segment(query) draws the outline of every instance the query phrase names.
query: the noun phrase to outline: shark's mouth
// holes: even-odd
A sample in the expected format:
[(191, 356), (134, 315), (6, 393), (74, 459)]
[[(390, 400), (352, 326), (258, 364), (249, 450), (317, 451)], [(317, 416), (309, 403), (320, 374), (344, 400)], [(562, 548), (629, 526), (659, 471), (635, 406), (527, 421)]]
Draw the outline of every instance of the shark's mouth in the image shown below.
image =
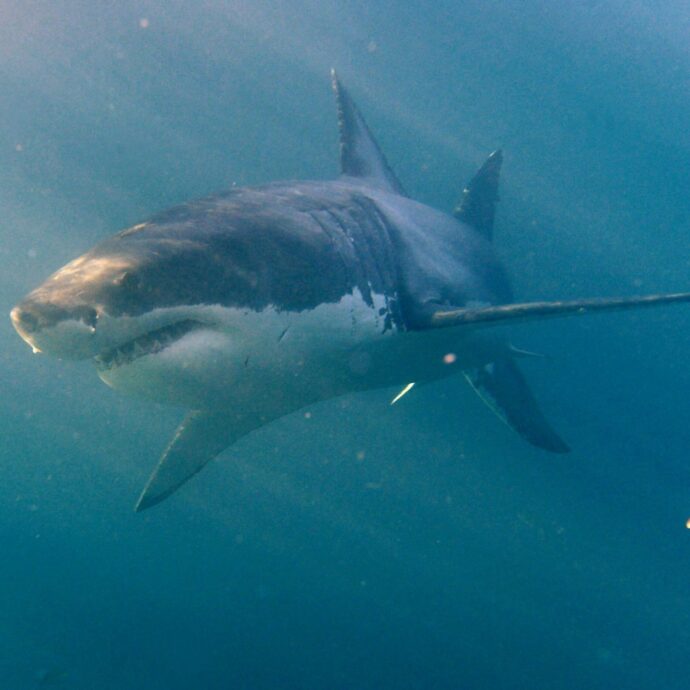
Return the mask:
[(199, 322), (191, 320), (183, 320), (147, 333), (132, 340), (122, 344), (115, 348), (105, 351), (94, 357), (94, 363), (99, 371), (111, 370), (124, 365), (129, 364), (143, 356), (158, 353), (165, 349), (191, 331), (200, 326)]

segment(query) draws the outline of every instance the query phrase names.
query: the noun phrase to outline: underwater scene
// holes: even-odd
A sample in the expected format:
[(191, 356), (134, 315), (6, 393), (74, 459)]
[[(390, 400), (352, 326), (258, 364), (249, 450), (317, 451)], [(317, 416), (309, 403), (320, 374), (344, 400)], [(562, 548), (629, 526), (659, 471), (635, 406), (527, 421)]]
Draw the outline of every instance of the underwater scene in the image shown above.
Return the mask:
[(4, 475), (0, 488), (0, 690), (247, 690), (564, 689), (687, 690), (690, 686), (690, 293), (690, 5), (679, 0), (378, 2), (361, 0), (5, 1), (0, 4), (0, 340), (0, 453)]

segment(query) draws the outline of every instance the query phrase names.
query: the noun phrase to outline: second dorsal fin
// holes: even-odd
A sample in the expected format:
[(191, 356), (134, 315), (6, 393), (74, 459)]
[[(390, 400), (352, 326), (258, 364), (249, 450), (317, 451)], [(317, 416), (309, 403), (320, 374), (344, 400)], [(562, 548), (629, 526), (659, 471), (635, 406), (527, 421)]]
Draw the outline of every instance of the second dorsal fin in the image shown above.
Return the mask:
[(353, 101), (338, 79), (336, 72), (331, 70), (332, 84), (336, 99), (340, 140), (340, 151), (341, 171), (343, 175), (364, 179), (387, 190), (406, 196), (404, 189), (391, 169)]
[(464, 189), (461, 200), (453, 211), (453, 215), (461, 221), (473, 227), (488, 239), (492, 239), (496, 203), (499, 199), (498, 192), (498, 185), (503, 153), (498, 149), (490, 155), (472, 179)]

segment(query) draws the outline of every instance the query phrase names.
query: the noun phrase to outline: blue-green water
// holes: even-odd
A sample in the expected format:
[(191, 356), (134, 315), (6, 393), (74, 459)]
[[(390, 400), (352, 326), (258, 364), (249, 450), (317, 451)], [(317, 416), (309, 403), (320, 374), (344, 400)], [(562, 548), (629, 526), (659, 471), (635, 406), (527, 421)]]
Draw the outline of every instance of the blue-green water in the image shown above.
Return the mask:
[[(120, 397), (100, 383), (89, 365), (34, 357), (6, 322), (0, 329), (2, 480), (0, 487), (0, 688), (11, 690), (49, 686), (80, 689), (471, 688), (607, 688), (684, 690), (690, 687), (690, 474), (688, 417), (690, 308), (521, 325), (515, 343), (552, 356), (524, 364), (544, 407), (575, 451), (560, 458), (533, 450), (502, 426), (460, 382), (448, 381), (416, 391), (392, 409), (388, 392), (352, 396), (279, 421), (244, 440), (162, 506), (138, 516), (130, 508), (181, 413)], [(0, 299), (4, 312), (52, 271), (104, 236), (174, 203), (229, 186), (286, 178), (322, 178), (337, 175), (337, 138), (327, 70), (337, 66), (402, 180), (415, 198), (450, 209), (462, 185), (491, 149), (502, 146), (506, 155), (495, 241), (521, 299), (539, 299), (689, 289), (690, 208), (690, 10), (684, 2), (434, 2), (117, 2), (8, 2), (0, 4)]]

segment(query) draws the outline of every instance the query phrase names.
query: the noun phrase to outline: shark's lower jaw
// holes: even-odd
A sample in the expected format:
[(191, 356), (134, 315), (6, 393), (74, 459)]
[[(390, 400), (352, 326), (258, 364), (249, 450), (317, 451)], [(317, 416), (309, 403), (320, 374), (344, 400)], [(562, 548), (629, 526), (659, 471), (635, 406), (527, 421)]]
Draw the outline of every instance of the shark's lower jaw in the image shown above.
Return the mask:
[(192, 320), (183, 320), (149, 332), (111, 349), (98, 354), (93, 360), (97, 370), (101, 372), (106, 372), (131, 363), (143, 356), (160, 353), (166, 348), (200, 326), (199, 322)]

